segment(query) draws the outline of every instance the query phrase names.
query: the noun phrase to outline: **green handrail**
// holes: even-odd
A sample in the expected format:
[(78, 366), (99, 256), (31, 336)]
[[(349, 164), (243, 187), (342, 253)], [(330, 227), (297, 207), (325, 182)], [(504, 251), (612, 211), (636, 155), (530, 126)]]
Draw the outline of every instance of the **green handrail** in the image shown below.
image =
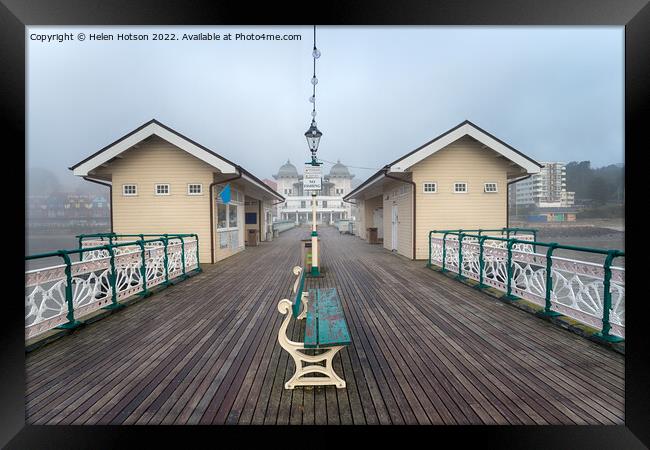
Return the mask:
[(199, 254), (200, 256), (199, 247), (200, 249), (199, 242), (199, 238), (197, 234), (193, 234), (192, 236), (194, 236), (196, 240), (196, 254), (197, 264), (197, 268), (196, 270), (200, 272), (202, 270), (200, 266), (200, 261)]
[(168, 256), (168, 240), (167, 235), (164, 235), (163, 241), (164, 251), (164, 264), (165, 276), (165, 280), (164, 284), (168, 285), (169, 283), (169, 277)]
[(185, 256), (185, 247), (184, 238), (180, 236), (181, 245), (182, 265), (182, 274), (183, 278), (187, 277), (186, 273)]
[(603, 339), (610, 342), (619, 342), (623, 340), (622, 338), (610, 335), (611, 326), (610, 319), (610, 311), (612, 307), (611, 300), (611, 292), (610, 288), (611, 276), (611, 265), (615, 257), (622, 256), (618, 250), (610, 250), (608, 253), (604, 263), (604, 277), (603, 284), (604, 290), (602, 328), (598, 336)]
[[(481, 236), (485, 232), (499, 232), (503, 235), (504, 232), (508, 230), (513, 231), (515, 235), (519, 232), (525, 232), (532, 233), (534, 242), (536, 239), (538, 229), (530, 228), (517, 228), (482, 229), (472, 229), (434, 230), (429, 231), (429, 258), (427, 263), (427, 267), (431, 267), (432, 261), (431, 263), (432, 253), (431, 249), (432, 235), (434, 233), (441, 233), (478, 232), (478, 236)], [(446, 233), (443, 237), (443, 253), (442, 272), (446, 271), (446, 264), (445, 260), (446, 254)], [(536, 247), (533, 243), (533, 249), (536, 253)]]
[(484, 265), (485, 267), (484, 258), (484, 242), (487, 238), (487, 236), (480, 236), (479, 239), (479, 283), (476, 287), (481, 288), (486, 287), (483, 283), (484, 273)]
[[(552, 316), (560, 314), (551, 310), (552, 272), (552, 254), (555, 249), (560, 249), (606, 255), (605, 261), (603, 265), (604, 271), (603, 285), (604, 287), (602, 329), (597, 336), (610, 342), (619, 342), (625, 339), (611, 335), (610, 311), (612, 307), (611, 302), (611, 265), (615, 257), (625, 257), (625, 252), (615, 249), (602, 249), (561, 244), (522, 240), (514, 238), (502, 238), (491, 236), (474, 235), (464, 232), (445, 230), (431, 230), (429, 234), (430, 246), (433, 233), (443, 234), (443, 254), (445, 246), (446, 236), (450, 234), (462, 237), (473, 237), (478, 239), (481, 250), (485, 240), (490, 240), (506, 242), (508, 254), (507, 271), (507, 291), (503, 298), (511, 300), (519, 300), (511, 294), (512, 284), (512, 246), (518, 243), (528, 245), (548, 247), (547, 254), (545, 308), (542, 314)], [(482, 250), (479, 256), (482, 260)], [(480, 278), (482, 284), (482, 270)], [(481, 230), (485, 232), (490, 230)]]
[[(561, 244), (557, 244), (557, 249), (563, 249), (577, 251), (606, 255), (611, 251), (617, 252), (617, 257), (625, 256), (624, 252), (616, 249), (611, 250), (609, 249), (602, 249)], [(535, 244), (541, 246), (547, 247), (551, 245), (551, 243), (535, 241), (524, 240), (513, 238), (507, 239), (494, 236), (486, 236), (486, 240), (492, 240), (504, 242), (513, 241), (515, 244), (518, 243), (529, 245)], [(433, 230), (432, 233), (443, 234), (449, 234), (458, 236), (460, 233), (456, 231), (444, 230)], [(480, 236), (468, 233), (466, 232), (469, 230), (463, 230), (464, 237), (473, 237), (478, 239)]]
[(512, 247), (514, 244), (514, 239), (508, 239), (507, 246), (507, 289), (506, 293), (505, 298), (509, 300), (518, 300), (518, 298), (512, 295), (512, 278), (513, 274), (512, 265)]
[(463, 275), (462, 274), (463, 263), (462, 246), (462, 242), (465, 235), (461, 233), (458, 238), (458, 274), (457, 278), (461, 280), (464, 279)]
[[(101, 236), (91, 236), (110, 239), (108, 244), (84, 248), (66, 249), (25, 256), (25, 261), (54, 257), (61, 257), (65, 264), (64, 272), (66, 277), (65, 294), (67, 312), (66, 316), (67, 322), (56, 327), (60, 329), (74, 329), (84, 324), (75, 318), (75, 312), (72, 285), (73, 284), (71, 255), (77, 254), (81, 256), (86, 252), (105, 250), (110, 254), (110, 276), (109, 280), (112, 292), (111, 304), (102, 309), (116, 309), (125, 306), (118, 302), (117, 281), (117, 275), (115, 253), (116, 248), (136, 245), (140, 247), (142, 262), (140, 270), (142, 279), (143, 292), (137, 294), (147, 296), (150, 292), (147, 285), (146, 266), (146, 254), (145, 243), (162, 242), (165, 249), (165, 284), (169, 284), (168, 259), (169, 259), (167, 249), (169, 239), (180, 238), (182, 246), (182, 253), (183, 275), (187, 277), (186, 265), (185, 242), (183, 237), (194, 237), (196, 241), (197, 272), (201, 272), (199, 256), (199, 239), (197, 234), (186, 234), (164, 235), (155, 239), (144, 239), (144, 236), (160, 236), (158, 235), (131, 235), (140, 237), (139, 241), (112, 242), (114, 239), (124, 235), (117, 235), (113, 233), (106, 233)], [(78, 237), (80, 243), (83, 239)]]
[(560, 245), (556, 243), (550, 243), (546, 255), (546, 275), (545, 298), (545, 306), (543, 314), (547, 316), (555, 316), (560, 315), (558, 312), (552, 311), (551, 293), (553, 284), (552, 273), (552, 254), (555, 249)]
[(141, 266), (140, 270), (143, 286), (143, 291), (138, 294), (144, 297), (148, 297), (149, 293), (147, 285), (146, 252), (144, 242), (144, 238), (137, 242), (140, 247), (141, 251)]
[[(117, 273), (115, 265), (115, 254), (112, 246), (109, 244), (108, 250), (110, 257), (110, 265), (111, 269), (110, 278), (111, 289), (112, 293), (111, 297), (112, 304), (110, 305), (113, 309), (118, 306), (117, 297), (117, 287), (116, 283), (117, 279)], [(112, 308), (106, 307), (110, 309)]]
[(67, 323), (58, 326), (55, 328), (68, 329), (73, 329), (82, 325), (82, 322), (75, 320), (72, 288), (71, 261), (68, 254), (62, 251), (55, 253), (64, 259), (66, 266), (65, 270), (66, 282), (65, 292), (67, 308), (68, 310), (66, 315)]
[(443, 236), (443, 241), (442, 260), (442, 264), (441, 271), (444, 272), (446, 271), (446, 267), (445, 269), (446, 263), (446, 238), (448, 233), (444, 233)]

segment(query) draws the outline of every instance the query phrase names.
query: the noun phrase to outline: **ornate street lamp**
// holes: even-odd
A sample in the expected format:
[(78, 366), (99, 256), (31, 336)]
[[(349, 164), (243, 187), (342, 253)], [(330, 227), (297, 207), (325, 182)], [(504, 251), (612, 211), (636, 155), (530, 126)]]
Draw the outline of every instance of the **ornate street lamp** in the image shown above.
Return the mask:
[(315, 155), (318, 149), (319, 144), (322, 134), (322, 132), (317, 128), (315, 120), (312, 120), (311, 125), (308, 130), (304, 133), (310, 150), (312, 154), (312, 159), (315, 159)]

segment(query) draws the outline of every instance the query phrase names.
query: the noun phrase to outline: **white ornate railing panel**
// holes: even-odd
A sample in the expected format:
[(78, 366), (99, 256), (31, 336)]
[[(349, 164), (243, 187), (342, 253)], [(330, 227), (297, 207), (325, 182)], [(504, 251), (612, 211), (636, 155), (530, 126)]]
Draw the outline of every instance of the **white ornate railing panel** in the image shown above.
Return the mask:
[(25, 297), (26, 303), (25, 314), (26, 336), (28, 338), (60, 325), (66, 322), (67, 305), (65, 289), (67, 285), (65, 271), (66, 265), (61, 265), (42, 269), (27, 271), (25, 275)]
[(185, 240), (185, 259), (186, 271), (190, 271), (198, 268), (198, 255), (197, 242), (196, 238), (191, 240)]
[(164, 247), (153, 247), (145, 249), (146, 273), (147, 286), (152, 287), (162, 283), (165, 281), (165, 267), (164, 263), (165, 257)]
[[(66, 295), (67, 280), (66, 264), (46, 268), (27, 271), (25, 275), (25, 316), (26, 338), (30, 338), (68, 322), (68, 301)], [(75, 319), (111, 304), (113, 299), (111, 260), (108, 250), (104, 250), (106, 255), (96, 252), (91, 255), (87, 253), (82, 260), (70, 264), (72, 302)], [(117, 301), (122, 300), (143, 291), (144, 287), (142, 272), (142, 250), (138, 244), (114, 248), (115, 284)], [(162, 242), (145, 243), (144, 256), (146, 267), (145, 273), (148, 289), (165, 281), (165, 249)], [(183, 252), (181, 240), (170, 238), (167, 249), (168, 279), (174, 279), (183, 273)], [(198, 269), (198, 243), (196, 238), (184, 238), (185, 250), (185, 273)]]
[[(602, 265), (559, 257), (552, 255), (551, 268), (552, 288), (550, 292), (551, 309), (600, 330), (603, 326), (604, 284), (605, 271)], [(547, 258), (546, 253), (533, 253), (533, 246), (528, 244), (512, 244), (511, 294), (545, 307)], [(508, 251), (506, 242), (485, 240), (483, 251), (483, 283), (507, 293), (508, 279)], [(610, 284), (611, 302), (610, 317), (611, 333), (624, 338), (625, 324), (625, 298), (624, 267), (612, 266)], [(445, 254), (445, 269), (455, 273), (459, 273), (459, 249), (457, 236), (447, 236), (444, 252), (442, 238), (431, 236), (431, 263), (442, 267), (443, 253)], [(464, 238), (462, 244), (462, 275), (480, 282), (480, 247), (476, 238)], [(532, 240), (532, 237), (517, 236), (516, 239)]]
[(182, 245), (179, 239), (169, 240), (168, 251), (168, 265), (169, 279), (174, 278), (182, 274), (183, 267), (182, 266)]

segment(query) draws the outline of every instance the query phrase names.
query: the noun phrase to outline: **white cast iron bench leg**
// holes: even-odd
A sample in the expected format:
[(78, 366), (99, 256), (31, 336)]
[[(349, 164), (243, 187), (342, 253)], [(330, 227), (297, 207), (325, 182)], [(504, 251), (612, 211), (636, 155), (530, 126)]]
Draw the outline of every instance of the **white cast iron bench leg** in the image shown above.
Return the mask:
[[(345, 388), (347, 383), (334, 372), (332, 362), (333, 358), (344, 346), (327, 347), (320, 355), (309, 355), (302, 352), (315, 349), (306, 349), (303, 342), (295, 342), (288, 339), (286, 333), (291, 317), (291, 312), (292, 302), (287, 299), (282, 299), (278, 305), (278, 311), (286, 316), (285, 317), (278, 334), (278, 341), (282, 348), (290, 354), (294, 361), (296, 369), (295, 373), (285, 384), (285, 389), (293, 389), (297, 386), (333, 385), (339, 388)], [(302, 320), (306, 317), (307, 305), (307, 293), (303, 293), (301, 301), (302, 301), (303, 308), (300, 314), (297, 318)], [(324, 377), (311, 377), (305, 376), (311, 373), (319, 373), (327, 376)], [(323, 366), (314, 363), (325, 361)], [(308, 364), (303, 367), (303, 363)]]

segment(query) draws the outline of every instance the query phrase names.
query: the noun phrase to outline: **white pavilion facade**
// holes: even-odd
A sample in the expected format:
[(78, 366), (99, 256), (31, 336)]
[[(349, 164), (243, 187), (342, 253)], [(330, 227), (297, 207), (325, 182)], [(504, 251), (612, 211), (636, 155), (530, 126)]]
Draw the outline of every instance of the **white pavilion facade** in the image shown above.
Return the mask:
[[(326, 175), (323, 170), (322, 188), (316, 197), (317, 207), (317, 223), (324, 224), (332, 224), (341, 219), (350, 219), (351, 215), (352, 205), (343, 201), (343, 197), (352, 190), (351, 181), (354, 175), (350, 173), (346, 166), (338, 161)], [(311, 223), (312, 217), (312, 200), (311, 191), (303, 191), (303, 176), (299, 174), (297, 168), (288, 160), (273, 177), (277, 182), (277, 191), (285, 197), (286, 201), (278, 205), (277, 214), (277, 220), (291, 220), (298, 224)]]

